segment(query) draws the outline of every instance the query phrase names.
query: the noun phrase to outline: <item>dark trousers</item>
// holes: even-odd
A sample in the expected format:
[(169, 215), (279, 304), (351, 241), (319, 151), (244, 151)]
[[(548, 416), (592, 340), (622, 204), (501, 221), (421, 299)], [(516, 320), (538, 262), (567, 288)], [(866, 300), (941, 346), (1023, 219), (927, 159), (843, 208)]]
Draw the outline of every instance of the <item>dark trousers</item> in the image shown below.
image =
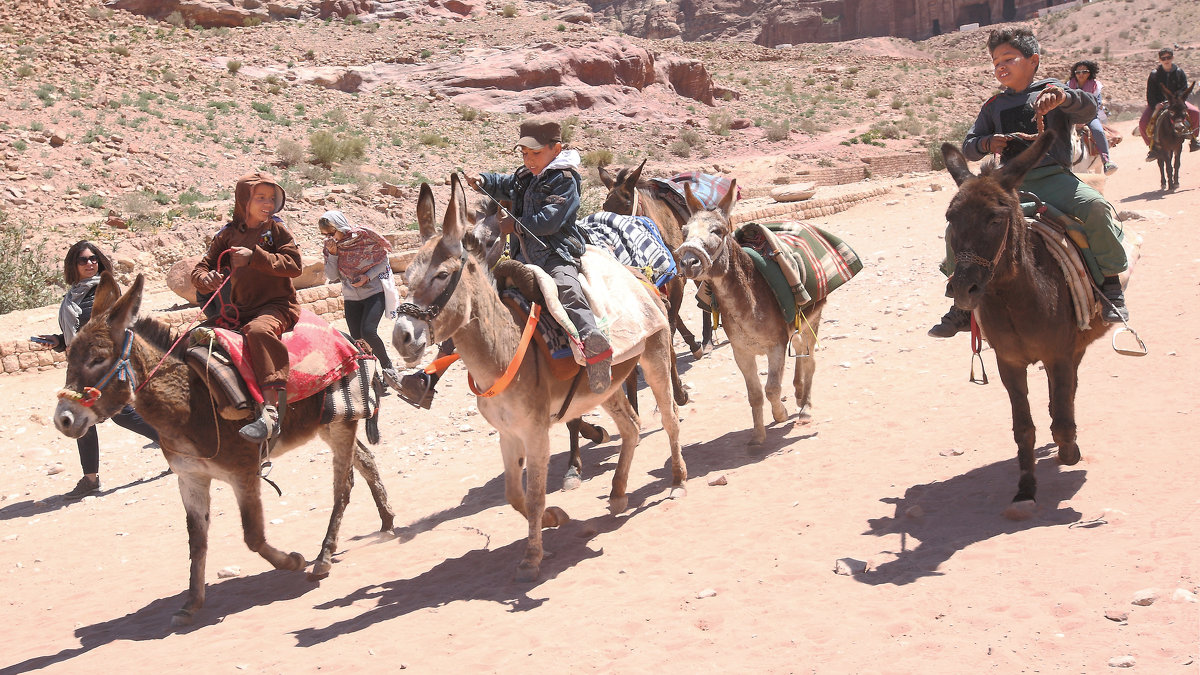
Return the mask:
[[(84, 474), (98, 474), (99, 457), (98, 432), (94, 424), (83, 436), (77, 439), (77, 446), (82, 469)], [(120, 426), (143, 436), (155, 443), (159, 443), (159, 437), (156, 431), (142, 419), (132, 406), (128, 405), (111, 418), (113, 422)]]
[(579, 277), (580, 272), (578, 266), (554, 257), (543, 265), (543, 269), (550, 275), (557, 285), (559, 297), (565, 311), (579, 333), (579, 338), (584, 339), (593, 332), (597, 330), (597, 322), (580, 284)]
[(377, 330), (385, 308), (385, 297), (382, 291), (365, 299), (359, 300), (344, 300), (345, 317), (351, 337), (355, 340), (362, 339), (371, 347), (381, 366), (386, 369), (392, 368), (392, 364), (384, 343), (378, 334)]

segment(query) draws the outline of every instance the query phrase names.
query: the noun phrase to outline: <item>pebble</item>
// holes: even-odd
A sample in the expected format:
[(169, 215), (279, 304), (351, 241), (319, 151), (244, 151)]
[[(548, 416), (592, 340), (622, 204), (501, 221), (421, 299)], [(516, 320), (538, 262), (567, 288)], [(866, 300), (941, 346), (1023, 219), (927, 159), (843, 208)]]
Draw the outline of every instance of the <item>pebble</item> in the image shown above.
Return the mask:
[(942, 456), (959, 456), (963, 454), (963, 450), (956, 448), (950, 448), (941, 451), (938, 453)]
[(1195, 603), (1198, 601), (1195, 593), (1183, 588), (1177, 588), (1172, 596), (1173, 601), (1182, 602)]
[(1138, 591), (1133, 594), (1132, 604), (1139, 606), (1151, 606), (1159, 597), (1157, 590), (1152, 588)]
[(465, 433), (473, 431), (473, 428), (468, 424), (461, 424), (458, 428), (459, 431)]
[(1128, 612), (1122, 609), (1109, 608), (1104, 611), (1105, 618), (1117, 622), (1125, 622), (1128, 618)]
[(57, 463), (47, 469), (47, 475), (55, 475), (64, 471), (65, 469), (64, 465), (60, 463)]
[(841, 558), (836, 561), (834, 571), (837, 575), (850, 576), (860, 573), (865, 572), (867, 568), (867, 562), (851, 558)]
[(240, 576), (241, 572), (240, 567), (236, 566), (227, 566), (227, 567), (220, 569), (217, 573), (218, 578), (231, 578)]
[(1122, 668), (1129, 668), (1134, 666), (1136, 662), (1135, 658), (1131, 655), (1120, 656), (1111, 658), (1108, 663), (1109, 667)]
[(270, 524), (274, 525), (278, 525), (284, 523), (284, 520), (280, 518), (271, 519)]
[(18, 534), (17, 534), (11, 534), (6, 536), (1, 540), (5, 542), (18, 540), (19, 536)]
[(710, 588), (699, 591), (696, 595), (696, 599), (702, 599), (716, 596), (717, 594), (715, 590)]
[(722, 486), (727, 485), (728, 481), (725, 475), (721, 475), (708, 481), (708, 485), (713, 486)]

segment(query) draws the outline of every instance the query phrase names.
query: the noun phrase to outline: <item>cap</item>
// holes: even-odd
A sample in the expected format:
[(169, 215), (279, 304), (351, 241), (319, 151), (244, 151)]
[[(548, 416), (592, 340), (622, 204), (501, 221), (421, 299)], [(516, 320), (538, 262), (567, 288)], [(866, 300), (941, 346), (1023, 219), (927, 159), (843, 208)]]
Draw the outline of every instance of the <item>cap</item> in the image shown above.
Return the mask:
[(522, 146), (536, 150), (551, 144), (561, 141), (561, 128), (558, 122), (543, 117), (535, 117), (522, 122), (519, 129), (520, 137), (515, 146)]

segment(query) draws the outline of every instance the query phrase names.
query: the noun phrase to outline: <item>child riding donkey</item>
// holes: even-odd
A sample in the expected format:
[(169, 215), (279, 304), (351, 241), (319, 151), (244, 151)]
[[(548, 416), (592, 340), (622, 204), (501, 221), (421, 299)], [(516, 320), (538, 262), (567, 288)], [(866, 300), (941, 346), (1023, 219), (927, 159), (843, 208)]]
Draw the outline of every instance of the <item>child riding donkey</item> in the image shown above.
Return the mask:
[[(1122, 245), (1123, 232), (1113, 207), (1101, 194), (1071, 173), (1070, 131), (1075, 124), (1086, 124), (1096, 116), (1096, 99), (1086, 91), (1068, 88), (1053, 78), (1034, 80), (1040, 61), (1040, 46), (1030, 30), (1025, 28), (993, 30), (987, 41), (996, 78), (1006, 89), (984, 104), (961, 146), (966, 159), (977, 161), (990, 154), (998, 154), (1002, 164), (1007, 163), (1032, 144), (1022, 138), (1039, 132), (1038, 117), (1044, 117), (1044, 130), (1056, 135), (1045, 156), (1025, 177), (1020, 189), (1035, 195), (1045, 203), (1080, 221), (1092, 252), (1103, 276), (1100, 291), (1109, 302), (1103, 303), (1103, 320), (1110, 324), (1129, 319), (1118, 274), (1128, 268), (1127, 255)], [(970, 312), (953, 306), (929, 332), (932, 337), (949, 337), (970, 328)], [(948, 277), (954, 272), (955, 254), (952, 241), (946, 237), (947, 257), (940, 268)]]

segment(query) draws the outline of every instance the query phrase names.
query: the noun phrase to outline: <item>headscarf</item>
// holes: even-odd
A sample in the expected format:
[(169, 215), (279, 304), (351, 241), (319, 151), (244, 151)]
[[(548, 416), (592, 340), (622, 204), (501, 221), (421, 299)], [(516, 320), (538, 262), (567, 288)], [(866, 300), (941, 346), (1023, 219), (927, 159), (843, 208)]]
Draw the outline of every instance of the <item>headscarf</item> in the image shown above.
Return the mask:
[(78, 282), (68, 289), (60, 305), (59, 318), (59, 326), (63, 333), (63, 345), (70, 345), (80, 327), (80, 318), (83, 312), (82, 303), (87, 296), (100, 283), (100, 276), (96, 275)]
[(274, 214), (282, 210), (286, 200), (285, 192), (271, 175), (261, 172), (244, 175), (238, 179), (235, 189), (235, 199), (232, 223), (243, 230), (247, 227), (246, 212), (254, 187), (263, 184), (271, 185), (276, 193)]
[(338, 231), (349, 235), (336, 243), (338, 260), (337, 265), (339, 275), (345, 280), (349, 281), (368, 272), (379, 263), (387, 261), (392, 246), (383, 236), (368, 227), (352, 225), (341, 211), (333, 210), (324, 213), (321, 217)]

